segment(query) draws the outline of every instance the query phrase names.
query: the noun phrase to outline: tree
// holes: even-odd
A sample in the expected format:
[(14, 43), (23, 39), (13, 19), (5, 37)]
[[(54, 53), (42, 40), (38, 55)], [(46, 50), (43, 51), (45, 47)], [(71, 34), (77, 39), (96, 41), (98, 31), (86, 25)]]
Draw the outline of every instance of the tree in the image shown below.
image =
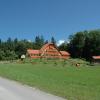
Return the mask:
[(15, 52), (16, 51), (12, 51), (8, 50), (5, 52), (5, 55), (4, 60), (14, 60), (18, 58), (18, 57)]
[(8, 38), (7, 42), (5, 42), (5, 44), (8, 50), (9, 50), (13, 51), (14, 49), (14, 43), (11, 38)]
[(0, 48), (0, 60), (4, 60), (5, 55), (4, 50), (3, 52)]
[(44, 44), (44, 40), (43, 36), (39, 37), (41, 36), (36, 36), (35, 39), (34, 45), (34, 49), (40, 49)]
[(47, 40), (43, 43), (46, 44), (48, 43), (48, 40)]
[(67, 51), (68, 48), (67, 43), (63, 43), (59, 46), (58, 47), (60, 51)]
[(77, 32), (76, 34), (70, 37), (69, 50), (73, 57), (82, 57), (83, 52), (83, 48), (85, 44), (85, 40), (86, 36), (85, 36), (84, 32)]
[(14, 40), (14, 44), (17, 44), (18, 43), (18, 39), (16, 37)]
[(79, 32), (72, 36), (71, 35), (70, 42), (68, 47), (69, 49), (70, 54), (71, 52), (72, 57), (78, 57), (81, 58), (79, 57), (86, 58), (87, 60), (91, 60), (91, 57), (95, 55), (100, 55), (100, 31), (88, 31), (90, 32), (85, 31), (83, 32)]
[(56, 41), (54, 37), (51, 37), (51, 43), (56, 44)]
[(90, 31), (86, 36), (84, 49), (83, 52), (85, 58), (90, 59), (91, 59), (92, 56), (96, 55), (100, 55), (100, 32), (98, 31)]
[(19, 42), (18, 42), (17, 46), (15, 48), (15, 52), (18, 56), (20, 59), (21, 55), (26, 54), (27, 49), (25, 43), (21, 41)]

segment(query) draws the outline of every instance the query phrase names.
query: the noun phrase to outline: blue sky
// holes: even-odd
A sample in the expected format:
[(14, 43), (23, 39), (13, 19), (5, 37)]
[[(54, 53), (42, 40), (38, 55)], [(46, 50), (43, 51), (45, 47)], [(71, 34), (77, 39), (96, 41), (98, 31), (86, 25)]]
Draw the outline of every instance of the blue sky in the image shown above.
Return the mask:
[(99, 29), (100, 27), (100, 0), (0, 0), (0, 38), (3, 40), (7, 39), (8, 37), (15, 38), (24, 39), (33, 40), (36, 35), (43, 35), (45, 39), (50, 39), (52, 35), (53, 36), (58, 40), (67, 40), (67, 39), (69, 35), (79, 31), (88, 30)]

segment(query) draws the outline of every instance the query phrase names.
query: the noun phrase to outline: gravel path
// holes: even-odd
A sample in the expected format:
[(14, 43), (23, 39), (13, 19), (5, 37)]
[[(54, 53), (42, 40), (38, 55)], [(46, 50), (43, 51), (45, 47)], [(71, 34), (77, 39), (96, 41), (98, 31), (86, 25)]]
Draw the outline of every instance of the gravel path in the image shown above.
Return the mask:
[(65, 100), (65, 99), (52, 95), (41, 91), (35, 88), (27, 87), (29, 86), (19, 84), (19, 83), (12, 81), (2, 78), (0, 78), (0, 100)]

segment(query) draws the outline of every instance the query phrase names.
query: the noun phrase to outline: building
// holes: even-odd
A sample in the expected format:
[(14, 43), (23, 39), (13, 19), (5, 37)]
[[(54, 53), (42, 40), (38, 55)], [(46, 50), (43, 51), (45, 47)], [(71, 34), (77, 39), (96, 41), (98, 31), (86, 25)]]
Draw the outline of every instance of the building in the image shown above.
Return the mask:
[(63, 59), (67, 59), (71, 56), (70, 55), (68, 52), (64, 51), (59, 51), (57, 47), (52, 43), (48, 43), (46, 44), (39, 50), (28, 49), (27, 52), (27, 53), (30, 58), (47, 58), (48, 59), (49, 58), (51, 59), (54, 58), (52, 59), (56, 58)]
[(93, 56), (92, 59), (93, 57), (93, 62), (96, 63), (100, 63), (100, 56)]

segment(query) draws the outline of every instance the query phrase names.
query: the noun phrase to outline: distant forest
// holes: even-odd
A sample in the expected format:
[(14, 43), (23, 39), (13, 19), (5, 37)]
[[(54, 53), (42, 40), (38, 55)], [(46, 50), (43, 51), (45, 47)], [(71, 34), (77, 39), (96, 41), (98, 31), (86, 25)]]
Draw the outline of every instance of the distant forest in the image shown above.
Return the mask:
[[(96, 30), (92, 31), (88, 31), (78, 32), (74, 34), (69, 36), (69, 42), (65, 42), (59, 46), (58, 47), (59, 50), (63, 50), (68, 51), (71, 55), (72, 57), (77, 58), (83, 58), (87, 60), (91, 60), (91, 57), (94, 55), (100, 55), (100, 31)], [(25, 39), (23, 40), (18, 40), (17, 38), (13, 40), (14, 39), (8, 38), (7, 41), (2, 41), (0, 38), (0, 60), (15, 60), (20, 58), (22, 54), (26, 54), (27, 50), (27, 49), (31, 48), (32, 49), (40, 49), (44, 44), (48, 43), (48, 40), (45, 41), (43, 36), (36, 36), (34, 41), (32, 42), (29, 41)], [(55, 37), (52, 37), (50, 42), (54, 43), (56, 46), (56, 42)]]
[[(24, 54), (25, 55), (27, 51), (27, 49), (40, 49), (44, 44), (48, 43), (48, 40), (45, 41), (43, 36), (36, 36), (35, 39), (36, 40), (32, 42), (25, 39), (23, 40), (18, 40), (17, 38), (13, 39), (12, 39), (9, 37), (6, 41), (2, 41), (0, 38), (0, 60), (15, 60), (20, 58), (22, 54), (23, 55)], [(52, 37), (50, 42), (54, 43), (55, 45), (56, 43), (56, 39), (55, 41), (54, 37)]]

